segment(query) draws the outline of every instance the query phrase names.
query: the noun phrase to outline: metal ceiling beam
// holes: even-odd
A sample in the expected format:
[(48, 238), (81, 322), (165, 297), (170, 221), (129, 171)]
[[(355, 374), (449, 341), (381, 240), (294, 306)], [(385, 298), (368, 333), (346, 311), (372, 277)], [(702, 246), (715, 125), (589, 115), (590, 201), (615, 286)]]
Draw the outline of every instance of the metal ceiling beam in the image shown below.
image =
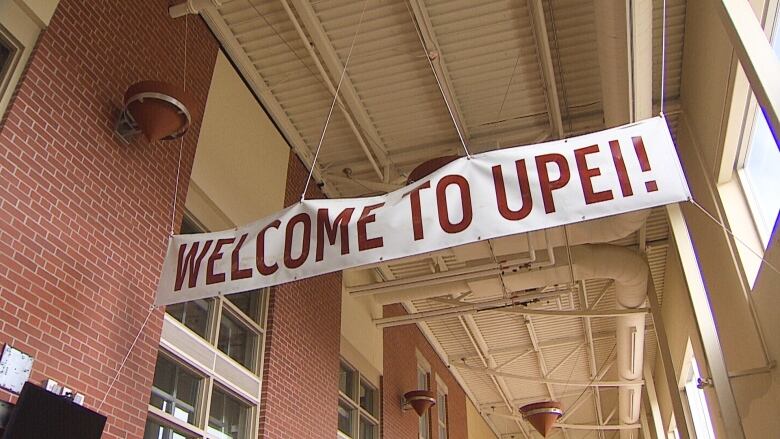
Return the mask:
[(632, 381), (626, 380), (618, 380), (604, 381), (600, 380), (586, 381), (571, 381), (560, 379), (543, 378), (538, 376), (528, 376), (505, 372), (498, 371), (491, 367), (481, 367), (473, 366), (463, 363), (452, 363), (456, 368), (482, 372), (493, 376), (514, 379), (521, 381), (529, 382), (539, 384), (545, 384), (575, 387), (610, 387), (633, 386), (639, 384), (644, 384), (644, 380), (636, 380)]
[[(305, 141), (301, 136), (267, 85), (264, 79), (254, 67), (251, 61), (230, 29), (218, 12), (212, 8), (207, 8), (200, 13), (222, 44), (230, 59), (235, 61), (242, 75), (247, 81), (252, 90), (267, 110), (295, 152), (309, 170), (313, 167), (314, 160), (313, 154), (309, 149)], [(340, 197), (341, 195), (335, 188), (325, 186), (322, 190), (330, 197)], [(313, 176), (316, 181), (323, 181), (322, 169), (318, 163), (314, 168)]]
[[(641, 428), (641, 424), (622, 424), (602, 425), (580, 424), (555, 423), (553, 427), (578, 430), (632, 430)], [(491, 416), (506, 418), (520, 418), (519, 416), (515, 416), (496, 413), (492, 413)]]
[[(344, 72), (341, 88), (343, 99), (354, 118), (359, 128), (368, 139), (368, 146), (379, 165), (383, 167), (383, 182), (388, 182), (391, 177), (391, 166), (387, 156), (387, 151), (375, 126), (362, 103), (360, 98), (351, 81), (348, 73)], [(304, 28), (313, 41), (303, 40), (304, 45), (314, 44), (322, 59), (329, 73), (330, 78), (340, 78), (344, 69), (344, 66), (324, 30), (309, 0), (291, 0)], [(284, 4), (287, 0), (282, 0)]]
[(367, 143), (349, 111), (344, 105), (340, 97), (337, 93), (337, 88), (333, 83), (324, 68), (319, 58), (309, 43), (305, 33), (289, 5), (288, 0), (280, 0), (300, 39), (303, 41), (303, 45), (316, 66), (319, 73), (330, 93), (337, 101), (339, 107), (352, 131), (355, 135), (363, 151), (380, 180), (384, 181), (383, 171), (379, 167), (378, 163), (372, 155), (371, 148)]
[[(539, 345), (543, 348), (547, 348), (560, 346), (564, 346), (570, 344), (579, 344), (583, 342), (585, 338), (578, 336), (571, 336), (569, 337), (562, 337), (540, 342)], [(492, 349), (488, 352), (492, 355), (498, 355), (512, 353), (521, 353), (533, 348), (532, 344), (523, 344), (514, 346)], [(592, 337), (594, 341), (611, 340), (615, 340), (615, 331), (603, 331), (593, 333)], [(450, 357), (450, 362), (453, 363), (474, 358), (475, 357)], [(655, 329), (652, 325), (646, 325), (646, 333)]]
[(402, 187), (401, 185), (395, 185), (387, 183), (367, 180), (348, 177), (347, 176), (328, 173), (324, 174), (324, 178), (328, 181), (344, 184), (352, 184), (363, 187), (368, 190), (385, 193), (394, 191)]
[(554, 70), (542, 0), (529, 0), (528, 4), (536, 45), (536, 50), (539, 60), (539, 65), (545, 87), (545, 93), (550, 121), (551, 131), (556, 138), (560, 139), (564, 137), (563, 123), (562, 118), (555, 74)]
[[(583, 326), (586, 336), (586, 340), (588, 356), (588, 365), (591, 378), (595, 377), (598, 373), (591, 321), (589, 317), (583, 318)], [(600, 425), (604, 424), (603, 408), (599, 389), (595, 388), (593, 394), (594, 403), (597, 414), (597, 420)], [(578, 291), (580, 306), (584, 309), (590, 309), (588, 301), (586, 286), (584, 281), (580, 281)], [(604, 439), (604, 435), (602, 431), (598, 431), (599, 438)], [(607, 288), (604, 289), (604, 293), (611, 284), (607, 282)]]
[[(471, 316), (459, 317), (459, 321), (469, 337), (468, 337), (478, 354), (482, 364), (484, 365), (484, 370), (492, 370), (498, 366), (494, 357), (488, 354), (489, 348), (481, 333), (476, 323)], [(510, 403), (513, 400), (511, 392), (503, 377), (497, 375), (489, 374), (489, 378), (493, 381), (506, 406), (510, 413), (515, 413), (516, 408)], [(526, 439), (530, 439), (530, 435), (527, 431), (523, 423), (519, 420), (515, 420), (521, 432)]]
[(528, 299), (518, 298), (511, 299), (500, 299), (422, 312), (398, 316), (394, 316), (374, 319), (373, 321), (379, 328), (393, 327), (423, 321), (433, 321), (456, 317), (467, 316), (480, 312), (500, 312), (518, 315), (578, 318), (585, 317), (613, 317), (636, 314), (647, 314), (650, 310), (646, 308), (636, 308), (630, 309), (570, 311), (566, 310), (548, 310), (529, 308), (524, 307), (521, 302)]
[(454, 88), (449, 80), (449, 74), (436, 38), (432, 23), (423, 2), (419, 0), (408, 0), (416, 27), (422, 40), (439, 87), (458, 134), (468, 146), (470, 142), (470, 136), (468, 128), (466, 124), (458, 103), (455, 97)]

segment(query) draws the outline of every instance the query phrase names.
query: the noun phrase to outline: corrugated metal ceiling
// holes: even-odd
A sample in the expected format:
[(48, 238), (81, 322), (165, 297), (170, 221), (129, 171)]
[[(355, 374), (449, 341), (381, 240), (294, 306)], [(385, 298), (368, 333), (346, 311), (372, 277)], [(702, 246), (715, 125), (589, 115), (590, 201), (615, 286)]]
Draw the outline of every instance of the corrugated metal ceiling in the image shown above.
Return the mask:
[[(372, 183), (399, 185), (412, 168), (427, 158), (463, 152), (460, 141), (429, 64), (429, 58), (439, 66), (473, 152), (546, 140), (553, 134), (546, 89), (527, 0), (409, 0), (368, 0), (342, 88), (342, 99), (332, 114), (317, 167), (331, 196), (356, 196), (379, 191)], [(318, 144), (333, 96), (326, 83), (338, 84), (341, 71), (332, 67), (345, 65), (365, 3), (354, 0), (327, 0), (298, 4), (291, 0), (294, 20), (302, 24), (303, 40), (280, 0), (231, 0), (218, 10), (207, 11), (206, 18), (239, 68), (304, 161), (310, 161)], [(593, 0), (541, 0), (565, 136), (603, 129), (601, 78)], [(550, 370), (578, 349), (551, 377), (575, 381), (590, 380), (586, 348), (577, 346), (586, 339), (582, 319), (535, 317), (531, 320), (543, 354), (532, 353), (508, 363), (505, 370), (519, 375), (541, 376), (541, 366)], [(510, 361), (532, 345), (531, 336), (521, 316), (485, 311), (474, 316), (476, 325), (498, 364)], [(676, 102), (679, 98), (686, 0), (667, 0), (666, 91), (668, 118), (673, 131), (676, 127)], [(668, 226), (663, 208), (654, 210), (642, 233), (656, 290), (662, 300), (667, 250)], [(430, 321), (426, 324), (450, 359), (465, 358), (469, 364), (477, 365), (476, 351), (460, 318)], [(450, 270), (466, 266), (450, 252), (441, 252), (442, 260), (419, 256), (383, 266), (385, 280), (420, 276), (434, 272), (442, 261)], [(485, 413), (508, 414), (492, 379), (482, 372), (459, 368), (461, 377)], [(596, 424), (596, 408), (591, 390), (556, 385), (550, 386), (566, 405), (582, 397), (587, 399), (567, 422)], [(614, 346), (614, 318), (593, 318), (595, 364), (605, 365)], [(654, 0), (653, 89), (657, 112), (660, 108), (661, 30), (661, 0)], [(505, 383), (515, 403), (549, 397), (548, 386), (509, 379)], [(610, 309), (614, 303), (614, 291), (605, 280), (593, 279), (583, 283), (590, 305), (608, 288), (596, 309)], [(534, 306), (549, 309), (581, 307), (577, 293)], [(517, 422), (487, 415), (500, 432), (520, 433)], [(363, 141), (376, 161), (386, 155), (381, 182), (359, 142)], [(601, 389), (600, 394), (606, 414), (616, 405), (616, 391)], [(646, 362), (652, 364), (655, 358), (655, 337), (651, 330), (646, 339)], [(448, 306), (431, 300), (415, 300), (412, 307), (420, 311)], [(416, 22), (427, 28), (432, 43), (425, 49), (421, 43)], [(637, 247), (641, 236), (638, 232), (614, 244)], [(567, 429), (566, 438), (584, 438), (588, 433)], [(327, 71), (323, 78), (307, 45)], [(309, 12), (313, 18), (307, 27), (304, 17)]]

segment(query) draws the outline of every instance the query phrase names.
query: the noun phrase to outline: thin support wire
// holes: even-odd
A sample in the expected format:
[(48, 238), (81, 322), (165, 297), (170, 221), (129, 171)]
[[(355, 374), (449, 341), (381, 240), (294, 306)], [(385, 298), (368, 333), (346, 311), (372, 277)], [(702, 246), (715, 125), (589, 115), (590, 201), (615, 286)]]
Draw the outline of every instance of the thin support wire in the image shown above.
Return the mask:
[(427, 60), (436, 81), (439, 90), (459, 138), (467, 157), (472, 158), (463, 134), (455, 116), (455, 113), (448, 100), (442, 83), (434, 67), (431, 55), (429, 53), (424, 41), (422, 30), (420, 29), (412, 11), (409, 6), (408, 2), (404, 2), (409, 13)]
[[(170, 236), (174, 236), (175, 219), (176, 209), (178, 198), (178, 190), (180, 179), (181, 164), (184, 142), (184, 135), (180, 139), (179, 151), (173, 197), (171, 212), (171, 219), (169, 232)], [(183, 65), (183, 90), (186, 91), (187, 67), (187, 51), (188, 43), (187, 45), (188, 33), (188, 15), (185, 15), (185, 28), (184, 43), (183, 58), (184, 56)]]
[(660, 112), (663, 116), (664, 112), (665, 92), (666, 67), (665, 69), (666, 61), (666, 14), (667, 16), (666, 7), (666, 0), (663, 0), (662, 13), (662, 34), (661, 69)]
[(97, 411), (100, 411), (108, 396), (113, 388), (114, 385), (118, 379), (128, 359), (139, 339), (151, 316), (155, 309), (153, 305), (149, 310), (147, 315), (143, 323), (130, 346), (117, 371), (105, 393), (103, 398), (97, 407)]
[(338, 99), (339, 94), (355, 45), (358, 36), (363, 22), (368, 2), (368, 0), (364, 0), (363, 6), (360, 18), (354, 35), (351, 44), (346, 60), (339, 79), (329, 111), (322, 130), (313, 161), (311, 165), (301, 197), (301, 201), (304, 201), (318, 158), (324, 139), (335, 105)]
[(780, 270), (764, 258), (762, 254), (755, 250), (747, 243), (735, 234), (722, 222), (716, 218), (697, 202), (692, 197), (689, 201), (700, 210), (708, 217), (741, 244), (749, 251), (757, 257), (772, 270), (780, 276)]

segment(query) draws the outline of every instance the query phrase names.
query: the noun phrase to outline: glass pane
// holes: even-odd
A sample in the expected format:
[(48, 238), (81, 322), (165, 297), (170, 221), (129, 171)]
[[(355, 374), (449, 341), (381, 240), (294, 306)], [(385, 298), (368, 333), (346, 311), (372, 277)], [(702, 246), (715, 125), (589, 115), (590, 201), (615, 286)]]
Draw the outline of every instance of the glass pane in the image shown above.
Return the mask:
[(259, 323), (261, 320), (262, 312), (262, 299), (265, 294), (264, 289), (259, 289), (224, 296), (237, 307), (253, 321)]
[(198, 391), (200, 384), (201, 378), (189, 372), (163, 356), (158, 355), (150, 400), (150, 404), (162, 410), (187, 423), (194, 424)]
[(206, 232), (203, 230), (192, 220), (188, 217), (186, 215), (183, 219), (180, 230), (180, 234), (193, 234)]
[(376, 416), (376, 390), (369, 384), (361, 379), (360, 386), (360, 406), (369, 413)]
[(424, 415), (420, 417), (419, 422), (419, 437), (423, 439), (430, 439), (430, 413), (428, 410)]
[[(776, 171), (780, 168), (780, 146), (776, 143), (762, 110), (759, 105), (756, 115), (755, 127), (744, 166), (751, 193), (753, 197), (757, 227), (765, 248), (767, 247), (780, 209), (780, 173)], [(774, 35), (772, 44), (776, 55), (780, 58), (780, 7), (776, 16)]]
[(440, 425), (439, 428), (439, 439), (447, 439), (447, 431), (446, 426), (442, 425)]
[(360, 417), (360, 430), (359, 439), (373, 439), (378, 438), (377, 430), (377, 426), (371, 421), (364, 417)]
[(417, 373), (418, 381), (418, 389), (421, 390), (427, 390), (428, 388), (428, 376), (427, 372), (423, 369), (418, 367)]
[(441, 423), (446, 423), (446, 418), (447, 404), (446, 395), (440, 392), (437, 397), (437, 402), (438, 418)]
[(254, 365), (254, 348), (258, 337), (246, 327), (223, 311), (220, 323), (218, 342), (217, 347), (221, 351), (248, 369), (252, 370)]
[(175, 431), (168, 427), (163, 426), (152, 420), (147, 420), (145, 429), (143, 439), (193, 439), (194, 437)]
[(355, 395), (355, 386), (356, 374), (354, 370), (344, 363), (342, 362), (340, 367), (339, 386), (340, 391), (347, 395), (352, 401), (356, 400)]
[(221, 439), (247, 439), (247, 420), (249, 408), (238, 400), (215, 388), (212, 393), (209, 417), (208, 432), (215, 437)]
[(340, 399), (338, 406), (338, 427), (339, 431), (351, 437), (354, 437), (354, 421), (356, 409), (352, 407), (347, 403), (341, 400)]
[(166, 306), (166, 312), (170, 315), (178, 320), (202, 338), (206, 338), (206, 334), (208, 326), (208, 318), (210, 306), (210, 301), (201, 299), (201, 300), (190, 301)]
[[(0, 35), (0, 74), (5, 73), (6, 62), (10, 64), (11, 54), (11, 49), (5, 45), (5, 42)], [(0, 81), (1, 83), (3, 78), (0, 75)]]

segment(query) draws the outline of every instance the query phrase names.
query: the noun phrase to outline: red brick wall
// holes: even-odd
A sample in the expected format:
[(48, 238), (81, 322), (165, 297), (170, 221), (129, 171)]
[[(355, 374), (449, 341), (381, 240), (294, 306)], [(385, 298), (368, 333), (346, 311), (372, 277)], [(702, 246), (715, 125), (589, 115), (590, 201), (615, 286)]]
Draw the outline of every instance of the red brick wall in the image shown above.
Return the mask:
[[(263, 397), (260, 408), (260, 437), (268, 439), (282, 438), (319, 439), (330, 439), (336, 437), (337, 427), (338, 375), (339, 361), (341, 296), (342, 278), (339, 272), (273, 287), (270, 298), (263, 381)], [(295, 155), (291, 153), (288, 171), (288, 181), (284, 204), (288, 206), (299, 201), (308, 172)], [(308, 198), (323, 198), (313, 181), (308, 190)]]
[[(437, 392), (436, 376), (445, 384), (448, 392), (448, 439), (467, 439), (466, 408), (466, 396), (460, 386), (415, 324), (385, 328), (383, 335), (383, 408), (382, 413), (383, 439), (418, 439), (419, 418), (414, 411), (402, 411), (400, 401), (405, 392), (417, 389), (417, 350), (431, 366), (430, 389)], [(384, 306), (384, 317), (406, 314), (405, 309), (399, 304)], [(430, 437), (438, 439), (436, 406), (430, 410), (432, 432)]]
[[(185, 21), (167, 17), (167, 0), (62, 0), (47, 30), (41, 36), (0, 128), (0, 343), (8, 343), (36, 357), (31, 380), (38, 382), (48, 376), (86, 395), (86, 405), (95, 408), (102, 399), (149, 311), (167, 243), (180, 142), (150, 144), (141, 138), (127, 146), (114, 138), (113, 127), (124, 91), (131, 84), (144, 78), (183, 83)], [(101, 410), (109, 419), (104, 439), (142, 437), (160, 332), (162, 311), (154, 312)], [(195, 115), (203, 113), (218, 45), (200, 18), (188, 17), (187, 88), (196, 99)], [(184, 141), (175, 227), (180, 222), (200, 125), (200, 115)], [(9, 393), (0, 392), (0, 399), (14, 399)]]

